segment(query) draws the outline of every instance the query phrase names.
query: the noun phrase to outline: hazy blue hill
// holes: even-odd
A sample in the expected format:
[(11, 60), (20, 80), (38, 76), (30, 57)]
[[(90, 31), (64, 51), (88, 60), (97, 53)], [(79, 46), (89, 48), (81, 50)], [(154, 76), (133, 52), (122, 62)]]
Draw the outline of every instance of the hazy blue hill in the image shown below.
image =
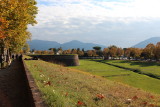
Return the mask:
[(105, 46), (97, 44), (91, 43), (84, 43), (77, 40), (72, 40), (74, 41), (67, 42), (63, 44), (58, 43), (54, 41), (49, 41), (37, 40), (33, 40), (28, 42), (30, 46), (31, 49), (42, 50), (48, 50), (50, 48), (57, 48), (62, 47), (63, 50), (71, 49), (76, 48), (74, 49), (81, 48), (79, 49), (85, 48), (83, 49), (88, 50), (93, 49), (94, 46), (99, 46), (103, 48), (101, 49), (105, 48)]
[(101, 49), (105, 48), (105, 46), (97, 44), (91, 43), (85, 43), (75, 40), (62, 44), (62, 47), (64, 50), (69, 49), (77, 48), (75, 49), (80, 48), (80, 49), (84, 48), (84, 50), (89, 50), (93, 49), (94, 46), (99, 46), (103, 48)]
[(30, 49), (43, 50), (48, 50), (50, 48), (55, 48), (60, 47), (61, 44), (57, 42), (53, 41), (49, 41), (39, 40), (31, 40), (33, 41), (28, 41), (29, 46), (30, 44)]
[(160, 42), (160, 37), (154, 37), (150, 38), (139, 43), (131, 47), (141, 48), (145, 48), (149, 43), (157, 44), (155, 43)]

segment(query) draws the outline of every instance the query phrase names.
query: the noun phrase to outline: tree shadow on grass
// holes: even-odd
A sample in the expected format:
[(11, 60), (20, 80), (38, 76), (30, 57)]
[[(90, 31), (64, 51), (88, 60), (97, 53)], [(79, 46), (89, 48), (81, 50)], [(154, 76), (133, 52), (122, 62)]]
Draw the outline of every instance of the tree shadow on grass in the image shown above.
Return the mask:
[(130, 76), (130, 74), (122, 74), (118, 75), (114, 75), (104, 76), (101, 77), (111, 77), (124, 76)]
[[(131, 65), (132, 66), (137, 65), (141, 67), (154, 66), (160, 66), (160, 63), (158, 62), (144, 61), (138, 61), (124, 60), (120, 60), (116, 62), (113, 62), (113, 64), (123, 63), (127, 63)], [(109, 62), (108, 60), (107, 62)]]
[[(120, 68), (127, 70), (129, 70), (136, 73), (149, 76), (149, 77), (157, 79), (160, 79), (160, 76), (155, 74), (150, 73), (146, 73), (138, 69), (133, 68), (135, 69), (132, 68), (121, 66), (115, 64), (107, 63), (106, 61), (106, 64)], [(146, 62), (142, 61), (144, 62), (140, 61), (142, 62), (138, 61), (131, 61), (133, 62), (129, 62), (134, 65), (145, 66), (152, 66), (156, 65), (159, 66), (159, 63), (155, 62)], [(104, 61), (100, 61), (98, 62), (105, 63)], [(116, 74), (116, 76), (117, 76), (117, 75)], [(128, 75), (127, 74), (127, 76), (128, 76)]]
[(160, 63), (154, 62), (148, 62), (140, 61), (136, 61), (132, 62), (131, 60), (130, 65), (131, 65), (135, 66), (133, 65), (139, 65), (141, 67), (154, 66), (160, 66)]

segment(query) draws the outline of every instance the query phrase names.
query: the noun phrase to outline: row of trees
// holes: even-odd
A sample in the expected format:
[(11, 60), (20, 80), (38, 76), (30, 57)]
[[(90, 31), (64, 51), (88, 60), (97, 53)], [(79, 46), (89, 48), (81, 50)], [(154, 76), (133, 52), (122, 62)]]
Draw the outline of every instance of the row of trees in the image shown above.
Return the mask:
[(52, 48), (48, 49), (51, 51), (34, 51), (36, 55), (37, 54), (65, 54), (63, 55), (70, 54), (79, 54), (77, 55), (86, 57), (90, 56), (94, 56), (92, 57), (98, 56), (102, 56), (106, 59), (112, 58), (110, 59), (115, 59), (120, 58), (118, 59), (126, 58), (130, 60), (130, 59), (139, 60), (137, 59), (154, 60), (159, 60), (160, 58), (160, 42), (159, 42), (155, 45), (151, 43), (149, 44), (144, 48), (123, 48), (123, 49), (114, 45), (107, 47), (109, 48), (105, 48), (102, 50), (100, 49), (102, 48), (97, 46), (93, 47), (93, 50), (90, 50), (84, 51), (84, 49), (80, 50), (79, 48), (75, 49), (62, 50), (62, 48)]
[(33, 50), (30, 52), (37, 54), (49, 54), (56, 55), (60, 55), (64, 54), (62, 55), (73, 54), (78, 54), (79, 56), (83, 56), (85, 52), (84, 49), (80, 50), (80, 48), (74, 49), (63, 50), (62, 48), (50, 48), (49, 51), (45, 50)]
[(135, 60), (142, 59), (149, 60), (147, 59), (152, 60), (159, 60), (160, 58), (160, 42), (159, 42), (155, 45), (151, 43), (149, 44), (144, 48), (143, 49), (141, 48), (124, 48), (124, 49), (116, 47), (117, 46), (111, 46), (107, 48), (106, 47), (103, 51), (103, 54), (107, 60), (110, 56), (113, 59), (119, 57), (119, 58), (123, 57), (127, 57), (128, 59), (132, 59), (131, 58)]
[(8, 62), (8, 61), (4, 59), (8, 59), (9, 60), (11, 56), (11, 53), (19, 53), (24, 45), (26, 44), (27, 39), (30, 39), (31, 35), (31, 34), (27, 29), (29, 24), (33, 25), (37, 23), (35, 19), (37, 12), (36, 1), (34, 0), (0, 0), (0, 64), (1, 62), (2, 66), (5, 61)]

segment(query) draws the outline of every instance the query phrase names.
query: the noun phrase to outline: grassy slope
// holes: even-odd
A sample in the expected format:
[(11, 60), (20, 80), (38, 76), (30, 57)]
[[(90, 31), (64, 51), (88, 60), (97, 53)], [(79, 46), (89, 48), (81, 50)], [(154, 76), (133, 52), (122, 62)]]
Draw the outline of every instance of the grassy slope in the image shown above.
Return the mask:
[(151, 92), (160, 94), (160, 86), (157, 84), (160, 84), (160, 80), (159, 80), (152, 78), (151, 78), (147, 76), (135, 73), (128, 70), (126, 70), (119, 68), (115, 67), (105, 64), (97, 62), (86, 60), (80, 60), (80, 66), (72, 67), (74, 68), (88, 72), (96, 75), (103, 76), (108, 79), (113, 80), (115, 81), (124, 83), (129, 85), (132, 86), (143, 89), (144, 90)]
[[(115, 82), (102, 78), (98, 76), (94, 76), (88, 73), (73, 69), (67, 68), (57, 65), (46, 62), (39, 60), (26, 60), (25, 62), (30, 71), (34, 78), (36, 83), (43, 94), (43, 96), (47, 103), (50, 107), (71, 107), (80, 106), (97, 107), (95, 106), (102, 107), (114, 107), (112, 106), (126, 107), (129, 105), (133, 105), (133, 107), (135, 107), (142, 106), (146, 104), (149, 106), (150, 104), (159, 105), (160, 101), (160, 97), (159, 96), (147, 93), (139, 89), (134, 88), (120, 83)], [(128, 102), (128, 99), (132, 99), (131, 103)], [(102, 98), (98, 96), (104, 96), (104, 98), (100, 99)]]
[(121, 60), (106, 60), (108, 61), (104, 61), (106, 62), (121, 66), (135, 69), (138, 69), (144, 72), (155, 74), (160, 76), (160, 63), (152, 62), (145, 62), (135, 61)]

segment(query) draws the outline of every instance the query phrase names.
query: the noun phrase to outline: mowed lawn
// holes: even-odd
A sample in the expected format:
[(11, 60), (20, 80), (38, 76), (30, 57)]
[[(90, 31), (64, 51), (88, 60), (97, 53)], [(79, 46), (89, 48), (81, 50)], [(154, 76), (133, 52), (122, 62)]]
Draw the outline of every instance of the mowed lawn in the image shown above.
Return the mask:
[(80, 66), (70, 67), (73, 68), (78, 69), (83, 71), (88, 72), (92, 74), (102, 76), (108, 79), (119, 82), (127, 84), (131, 86), (133, 86), (144, 90), (147, 91), (154, 93), (160, 94), (160, 80), (149, 77), (145, 75), (135, 73), (131, 71), (127, 70), (126, 70), (112, 66), (98, 62), (93, 61), (89, 60), (80, 60)]
[[(25, 64), (26, 64), (34, 79), (41, 92), (44, 99), (48, 105), (50, 107), (129, 107), (127, 106), (136, 107), (141, 107), (160, 106), (160, 97), (159, 95), (146, 92), (140, 89), (135, 88), (124, 84), (115, 82), (101, 77), (102, 76), (96, 76), (92, 74), (83, 71), (62, 66), (39, 60), (25, 60)], [(84, 63), (82, 64), (83, 61), (81, 61), (82, 67), (83, 65), (85, 63), (90, 64), (86, 66), (95, 66), (94, 69), (96, 69), (99, 65), (99, 68), (103, 68), (105, 66), (98, 63), (89, 61), (84, 61)], [(123, 71), (118, 71), (124, 73), (125, 71), (121, 70)], [(98, 64), (96, 65), (93, 64)]]
[(137, 61), (122, 60), (105, 60), (107, 61), (102, 61), (104, 62), (111, 63), (112, 64), (121, 66), (129, 68), (137, 69), (141, 70), (141, 71), (146, 73), (150, 73), (160, 76), (160, 63), (155, 62), (151, 62)]

